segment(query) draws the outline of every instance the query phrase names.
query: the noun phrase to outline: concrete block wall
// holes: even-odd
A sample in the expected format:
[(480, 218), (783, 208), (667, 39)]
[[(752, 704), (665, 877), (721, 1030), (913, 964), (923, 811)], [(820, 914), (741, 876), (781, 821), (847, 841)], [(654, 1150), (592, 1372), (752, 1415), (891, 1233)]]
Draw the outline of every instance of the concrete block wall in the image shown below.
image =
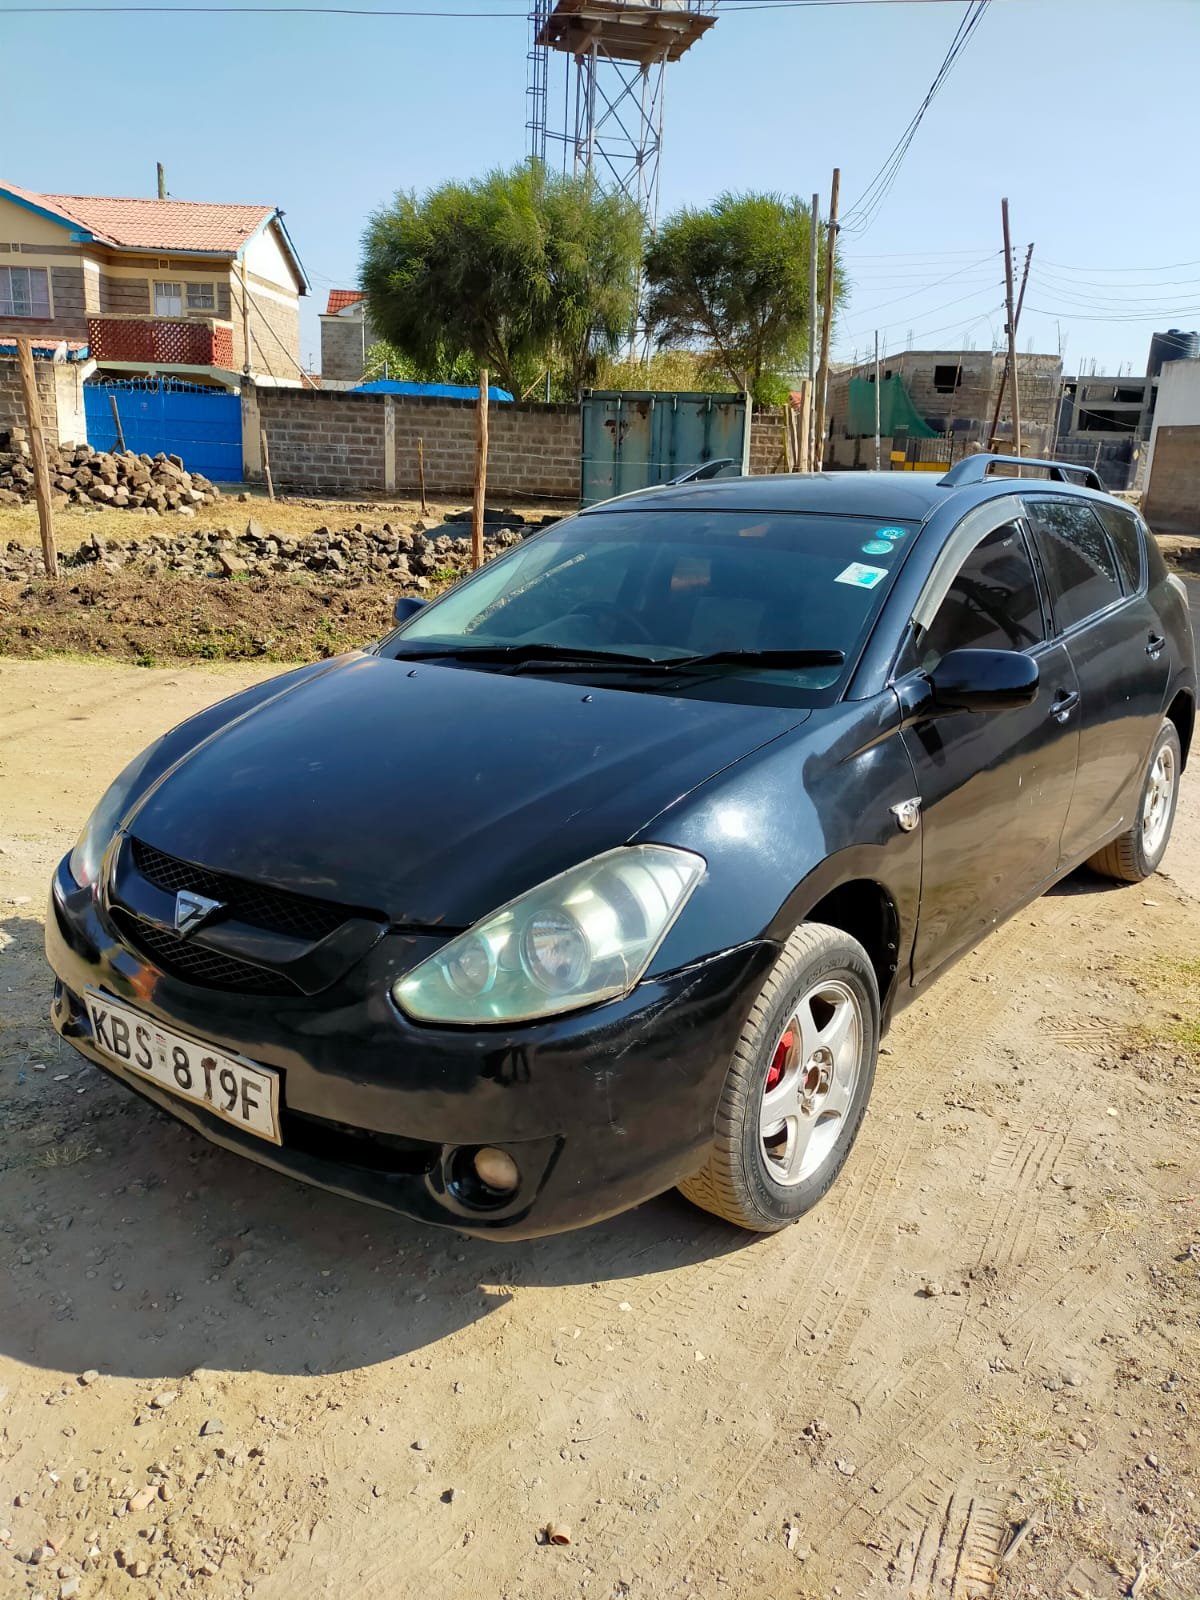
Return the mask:
[[(77, 443), (86, 441), (86, 424), (83, 414), (82, 382), (77, 364), (36, 359), (34, 364), (42, 416), (43, 433), (48, 446), (55, 447), (61, 442), (69, 441)], [(0, 449), (15, 435), (27, 439), (26, 417), (18, 362), (14, 357), (0, 357)]]
[(1152, 529), (1157, 532), (1183, 534), (1200, 534), (1200, 425), (1159, 426), (1156, 430), (1155, 443), (1143, 505), (1143, 512)]
[[(296, 382), (301, 378), (298, 304), (289, 305), (266, 293), (257, 293), (251, 280), (248, 295), (248, 322), (251, 350), (251, 370)], [(232, 300), (232, 364), (235, 370), (241, 370), (244, 359), (243, 324), (241, 300), (241, 284)]]
[(787, 471), (785, 448), (785, 423), (786, 413), (782, 407), (757, 409), (752, 411), (749, 462), (749, 474), (767, 474)]
[[(417, 440), (423, 440), (426, 486), (430, 496), (469, 494), (474, 478), (476, 417), (474, 402), (449, 399), (355, 394), (343, 391), (256, 389), (256, 414), (267, 438), (275, 484), (290, 491), (331, 493), (414, 492), (418, 485)], [(578, 407), (503, 404), (489, 409), (488, 496), (575, 499), (580, 485), (580, 428)], [(257, 467), (254, 437), (258, 423), (249, 417), (246, 423), (248, 473)]]

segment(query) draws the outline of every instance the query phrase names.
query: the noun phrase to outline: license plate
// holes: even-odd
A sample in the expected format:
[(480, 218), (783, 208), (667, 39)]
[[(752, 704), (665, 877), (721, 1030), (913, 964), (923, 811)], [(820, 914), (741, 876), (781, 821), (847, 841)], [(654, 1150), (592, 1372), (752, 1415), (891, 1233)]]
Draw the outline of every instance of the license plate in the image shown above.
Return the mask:
[(195, 1103), (236, 1126), (279, 1145), (281, 1141), (278, 1126), (278, 1074), (160, 1026), (136, 1011), (90, 989), (85, 997), (95, 1047), (106, 1057), (170, 1090), (174, 1094)]

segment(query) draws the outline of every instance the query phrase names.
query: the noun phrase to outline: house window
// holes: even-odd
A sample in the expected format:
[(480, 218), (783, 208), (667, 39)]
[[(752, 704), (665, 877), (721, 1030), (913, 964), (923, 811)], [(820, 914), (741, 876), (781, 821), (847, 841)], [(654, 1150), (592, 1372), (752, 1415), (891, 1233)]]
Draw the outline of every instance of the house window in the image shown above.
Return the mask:
[(49, 319), (51, 315), (49, 288), (49, 275), (47, 269), (19, 267), (0, 267), (0, 316), (41, 318)]
[(154, 312), (157, 317), (181, 317), (183, 309), (182, 286), (179, 282), (160, 281), (154, 283)]
[(933, 380), (935, 392), (953, 394), (961, 384), (962, 378), (961, 365), (939, 364), (934, 366)]
[(216, 308), (215, 287), (212, 282), (188, 282), (187, 287), (187, 308), (189, 312), (214, 312)]

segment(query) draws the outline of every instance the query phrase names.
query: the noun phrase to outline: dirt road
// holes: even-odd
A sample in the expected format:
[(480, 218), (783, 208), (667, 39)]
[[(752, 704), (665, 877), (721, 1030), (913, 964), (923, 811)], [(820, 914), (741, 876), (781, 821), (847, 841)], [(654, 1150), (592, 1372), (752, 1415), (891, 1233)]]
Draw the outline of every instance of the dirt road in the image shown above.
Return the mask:
[[(39, 929), (48, 873), (109, 776), (166, 724), (259, 674), (0, 662), (0, 1595), (336, 1597), (721, 1597), (1124, 1595), (1195, 1597), (1200, 1591), (1200, 1221), (1200, 779), (1190, 774), (1165, 872), (1145, 886), (1116, 888), (1081, 874), (1021, 914), (904, 1015), (888, 1039), (870, 1115), (842, 1182), (812, 1218), (777, 1238), (745, 1239), (668, 1196), (608, 1224), (553, 1241), (487, 1246), (295, 1186), (210, 1148), (105, 1080), (51, 1037)], [(570, 1545), (542, 1546), (538, 1533), (551, 1519), (571, 1524)]]

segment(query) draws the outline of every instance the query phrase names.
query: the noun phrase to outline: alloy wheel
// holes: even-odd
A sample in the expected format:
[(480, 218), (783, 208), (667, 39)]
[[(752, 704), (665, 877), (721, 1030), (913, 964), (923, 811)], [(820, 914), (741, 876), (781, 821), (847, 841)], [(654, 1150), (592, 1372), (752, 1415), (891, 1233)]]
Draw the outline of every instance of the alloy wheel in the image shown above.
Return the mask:
[(1169, 744), (1163, 744), (1157, 752), (1151, 770), (1143, 805), (1142, 820), (1143, 848), (1147, 857), (1153, 860), (1162, 844), (1170, 821), (1175, 782), (1175, 753)]
[(761, 1148), (767, 1172), (776, 1183), (791, 1187), (810, 1178), (828, 1159), (838, 1139), (855, 1094), (861, 1072), (864, 1032), (860, 1003), (849, 987), (836, 979), (824, 980), (805, 993), (785, 1023), (774, 1048), (762, 1095), (759, 1124)]

